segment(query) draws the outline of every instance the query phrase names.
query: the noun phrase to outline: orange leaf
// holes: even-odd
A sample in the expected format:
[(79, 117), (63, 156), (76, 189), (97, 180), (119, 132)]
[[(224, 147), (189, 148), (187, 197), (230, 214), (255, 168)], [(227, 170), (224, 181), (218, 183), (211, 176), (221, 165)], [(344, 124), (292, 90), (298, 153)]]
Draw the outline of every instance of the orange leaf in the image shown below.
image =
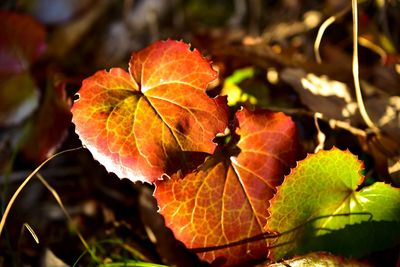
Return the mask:
[(46, 33), (44, 27), (30, 16), (6, 11), (0, 11), (0, 76), (21, 73), (29, 69), (30, 65), (42, 55), (46, 47), (45, 41)]
[(66, 95), (65, 88), (65, 82), (56, 74), (52, 73), (48, 73), (48, 81), (43, 92), (43, 100), (40, 106), (27, 123), (28, 125), (25, 131), (29, 131), (21, 146), (21, 150), (24, 158), (39, 164), (52, 154), (66, 136), (67, 130), (71, 123), (71, 119), (72, 115), (70, 111), (71, 104)]
[(199, 152), (213, 153), (216, 145), (212, 141), (216, 134), (224, 131), (227, 124), (226, 102), (220, 98), (210, 99), (205, 92), (207, 84), (216, 78), (217, 74), (197, 50), (191, 51), (188, 45), (182, 42), (169, 40), (157, 42), (145, 49), (133, 54), (130, 63), (130, 74), (121, 69), (112, 69), (108, 72), (101, 71), (85, 80), (79, 92), (80, 98), (74, 105), (72, 111), (76, 130), (82, 141), (97, 159), (110, 171), (115, 173), (121, 178), (125, 177), (135, 181), (155, 182), (164, 173), (171, 174), (184, 167), (185, 162), (190, 160), (192, 155)]
[[(228, 155), (223, 151), (212, 156), (196, 171), (181, 179), (177, 174), (165, 181), (158, 181), (155, 193), (160, 208), (160, 212), (164, 215), (167, 226), (172, 229), (177, 239), (182, 241), (188, 248), (201, 248), (222, 246), (261, 234), (266, 221), (269, 202), (275, 192), (276, 188), (282, 181), (284, 173), (294, 162), (297, 143), (295, 125), (291, 119), (282, 113), (274, 113), (266, 111), (259, 111), (251, 112), (245, 109), (237, 113), (239, 127), (237, 131), (240, 136), (240, 140), (236, 146), (241, 150), (237, 156)], [(238, 245), (206, 252), (199, 253), (200, 258), (209, 262), (217, 261), (225, 261), (226, 266), (262, 258), (267, 256), (268, 248), (266, 240), (261, 241), (242, 243)]]

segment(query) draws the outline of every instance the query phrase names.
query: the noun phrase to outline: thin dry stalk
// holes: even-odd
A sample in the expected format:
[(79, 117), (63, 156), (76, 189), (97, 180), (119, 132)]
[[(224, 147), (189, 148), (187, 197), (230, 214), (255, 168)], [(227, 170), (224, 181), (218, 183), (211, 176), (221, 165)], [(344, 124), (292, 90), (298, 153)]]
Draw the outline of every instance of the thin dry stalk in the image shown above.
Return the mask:
[(30, 174), (23, 182), (18, 188), (11, 198), (8, 204), (7, 205), (3, 215), (0, 222), (0, 237), (5, 225), (6, 220), (11, 209), (15, 201), (19, 194), (26, 185), (43, 166), (48, 162), (54, 158), (62, 154), (69, 152), (75, 151), (80, 149), (83, 147), (80, 147), (76, 148), (65, 150), (55, 154), (47, 159), (42, 163), (33, 171)]

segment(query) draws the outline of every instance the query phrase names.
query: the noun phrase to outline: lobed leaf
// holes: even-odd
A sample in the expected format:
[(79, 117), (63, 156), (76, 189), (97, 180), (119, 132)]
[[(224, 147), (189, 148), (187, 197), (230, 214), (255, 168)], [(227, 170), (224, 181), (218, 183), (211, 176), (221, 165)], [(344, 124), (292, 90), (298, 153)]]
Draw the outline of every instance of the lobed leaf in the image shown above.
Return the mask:
[(216, 134), (223, 132), (227, 125), (227, 113), (225, 100), (221, 98), (211, 99), (205, 93), (207, 84), (216, 78), (217, 74), (197, 50), (191, 51), (188, 45), (182, 42), (169, 40), (157, 42), (145, 49), (133, 54), (130, 63), (130, 74), (121, 69), (112, 69), (108, 72), (101, 71), (85, 80), (79, 92), (80, 99), (72, 107), (73, 121), (81, 140), (98, 160), (110, 171), (115, 173), (121, 178), (126, 177), (134, 181), (155, 182), (163, 173), (171, 174), (182, 168), (192, 155), (200, 152), (213, 153), (216, 145), (212, 141)]
[[(157, 182), (155, 195), (167, 226), (171, 228), (177, 238), (190, 248), (210, 248), (211, 251), (197, 254), (204, 260), (211, 262), (223, 262), (227, 265), (239, 264), (248, 261), (262, 258), (267, 256), (268, 245), (265, 240), (253, 242), (240, 242), (241, 240), (255, 236), (264, 232), (263, 227), (266, 223), (268, 204), (267, 200), (273, 196), (276, 187), (281, 183), (284, 173), (295, 160), (296, 147), (297, 143), (295, 125), (291, 119), (282, 113), (274, 113), (267, 111), (259, 111), (251, 112), (245, 109), (236, 113), (239, 126), (237, 133), (241, 136), (237, 146), (240, 150), (238, 156), (230, 155), (223, 151), (212, 156), (195, 172), (186, 175), (183, 179), (176, 174), (167, 180)], [(213, 247), (228, 245), (235, 242), (241, 243), (236, 245), (218, 249)]]
[(349, 225), (371, 220), (376, 221), (400, 221), (400, 191), (386, 184), (379, 183), (357, 190), (364, 178), (361, 174), (362, 164), (356, 157), (349, 152), (333, 148), (332, 150), (319, 152), (309, 156), (298, 164), (286, 178), (271, 202), (269, 210), (270, 214), (265, 230), (270, 231), (276, 231), (283, 235), (274, 242), (276, 247), (271, 252), (273, 259), (280, 259), (286, 255), (290, 255), (297, 249), (316, 237), (328, 234), (335, 230), (341, 229)]

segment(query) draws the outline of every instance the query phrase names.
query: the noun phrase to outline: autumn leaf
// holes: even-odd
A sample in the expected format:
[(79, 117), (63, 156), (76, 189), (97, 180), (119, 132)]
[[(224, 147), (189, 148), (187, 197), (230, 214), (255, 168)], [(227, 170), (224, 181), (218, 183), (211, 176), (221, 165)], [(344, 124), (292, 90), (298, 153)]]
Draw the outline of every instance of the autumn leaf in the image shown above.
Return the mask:
[(38, 107), (39, 94), (34, 80), (30, 74), (30, 67), (43, 53), (45, 49), (45, 32), (44, 27), (34, 20), (31, 16), (14, 13), (12, 12), (0, 11), (0, 109), (0, 126), (4, 127), (12, 125), (17, 125), (27, 118)]
[(13, 126), (17, 125), (27, 118), (38, 106), (39, 98), (39, 92), (37, 89), (35, 82), (32, 78), (32, 76), (27, 72), (20, 73), (11, 75), (0, 78), (0, 127)]
[[(237, 146), (240, 150), (238, 155), (229, 155), (225, 150), (212, 156), (196, 171), (182, 178), (176, 175), (165, 181), (158, 181), (155, 193), (161, 212), (165, 218), (166, 225), (172, 229), (177, 239), (181, 240), (188, 248), (202, 248), (222, 246), (261, 234), (267, 218), (268, 199), (272, 198), (276, 187), (281, 183), (284, 173), (295, 160), (296, 147), (297, 143), (295, 125), (291, 119), (282, 113), (274, 113), (267, 111), (259, 111), (251, 112), (245, 109), (236, 113), (238, 124), (237, 133), (241, 136)], [(267, 241), (250, 242), (198, 254), (203, 260), (210, 262), (223, 262), (227, 265), (237, 264), (267, 256)]]
[(272, 257), (277, 260), (287, 255), (291, 255), (294, 250), (308, 243), (312, 239), (345, 227), (367, 221), (400, 221), (400, 191), (386, 184), (378, 182), (370, 186), (357, 190), (358, 186), (363, 182), (364, 178), (361, 174), (362, 164), (356, 157), (349, 152), (333, 148), (332, 150), (319, 152), (309, 156), (304, 160), (298, 163), (297, 167), (287, 176), (271, 202), (269, 210), (270, 215), (266, 227), (266, 231), (275, 231), (282, 234), (275, 242), (276, 248), (272, 249)]
[(20, 73), (28, 70), (32, 63), (38, 59), (42, 55), (46, 48), (45, 41), (45, 37), (46, 33), (44, 27), (36, 21), (30, 16), (4, 11), (0, 11), (0, 75), (6, 75)]
[(64, 138), (71, 123), (71, 119), (72, 115), (70, 111), (71, 102), (67, 100), (67, 97), (65, 91), (65, 84), (57, 74), (49, 74), (47, 85), (43, 93), (43, 98), (40, 107), (27, 122), (26, 135), (21, 146), (21, 150), (25, 158), (33, 162), (39, 163), (45, 160), (57, 147)]
[(121, 178), (125, 177), (135, 181), (155, 182), (163, 173), (171, 174), (184, 167), (185, 162), (190, 162), (191, 155), (202, 152), (213, 153), (216, 145), (213, 140), (217, 133), (223, 132), (227, 124), (227, 113), (225, 100), (221, 98), (211, 99), (205, 93), (207, 84), (216, 78), (217, 74), (197, 50), (191, 51), (189, 46), (182, 42), (169, 40), (157, 42), (139, 52), (133, 53), (130, 62), (129, 73), (122, 69), (116, 68), (109, 71), (100, 71), (85, 80), (79, 92), (79, 99), (72, 108), (73, 119), (76, 129), (83, 143), (100, 162), (110, 171), (115, 173)]

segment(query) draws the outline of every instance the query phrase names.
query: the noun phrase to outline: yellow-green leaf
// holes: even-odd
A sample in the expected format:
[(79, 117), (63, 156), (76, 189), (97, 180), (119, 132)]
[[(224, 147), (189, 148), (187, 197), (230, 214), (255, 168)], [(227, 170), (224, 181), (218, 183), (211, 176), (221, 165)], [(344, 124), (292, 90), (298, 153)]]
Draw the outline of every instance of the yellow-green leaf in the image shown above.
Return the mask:
[(309, 156), (298, 164), (286, 178), (274, 197), (271, 201), (269, 210), (270, 214), (265, 230), (278, 232), (282, 235), (271, 244), (278, 247), (272, 249), (272, 258), (278, 259), (291, 254), (296, 249), (316, 237), (327, 234), (334, 230), (341, 229), (347, 226), (371, 220), (376, 221), (400, 221), (400, 190), (383, 183), (376, 183), (368, 187), (358, 190), (358, 186), (363, 182), (364, 178), (361, 174), (363, 164), (356, 157), (348, 151), (344, 151), (334, 148), (332, 150), (319, 152)]

